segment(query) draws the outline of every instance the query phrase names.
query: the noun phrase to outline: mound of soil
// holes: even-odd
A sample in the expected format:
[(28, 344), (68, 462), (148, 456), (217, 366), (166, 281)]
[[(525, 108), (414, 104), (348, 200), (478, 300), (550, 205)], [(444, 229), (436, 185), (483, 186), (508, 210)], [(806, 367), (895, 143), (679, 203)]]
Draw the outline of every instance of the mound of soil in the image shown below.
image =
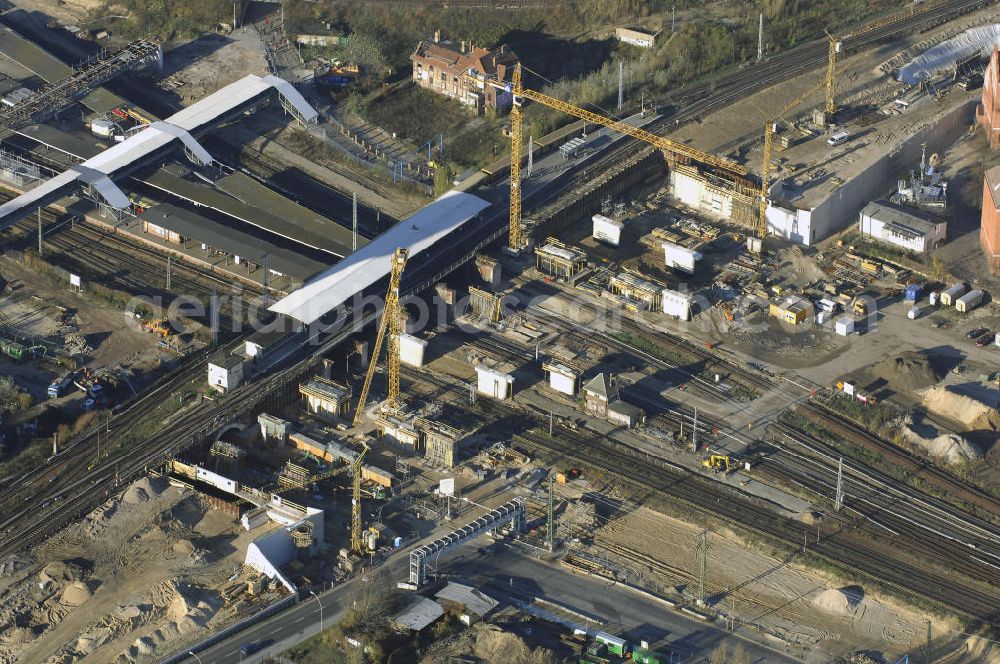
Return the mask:
[(923, 402), (929, 411), (938, 415), (960, 422), (970, 430), (982, 428), (993, 428), (977, 426), (984, 418), (988, 421), (995, 416), (993, 405), (985, 403), (966, 394), (962, 394), (947, 386), (938, 386), (926, 390), (923, 394)]
[(845, 615), (853, 615), (865, 598), (862, 591), (854, 585), (843, 588), (825, 590), (812, 598), (813, 604), (822, 609), (830, 612)]
[(908, 441), (924, 450), (927, 454), (948, 464), (954, 464), (981, 459), (984, 454), (973, 444), (960, 435), (947, 432), (928, 437), (922, 435), (910, 427), (903, 427), (903, 434)]
[(74, 563), (66, 561), (58, 561), (47, 564), (38, 574), (39, 581), (44, 584), (51, 582), (60, 582), (81, 580), (84, 573), (82, 569)]
[(153, 480), (148, 477), (143, 477), (132, 484), (126, 491), (123, 497), (123, 501), (127, 504), (133, 505), (145, 502), (161, 494), (164, 489), (163, 483), (158, 480)]
[(59, 602), (65, 606), (78, 607), (84, 604), (91, 598), (93, 594), (88, 586), (84, 582), (76, 581), (67, 585), (62, 594)]
[(884, 379), (895, 389), (902, 392), (914, 392), (931, 386), (937, 383), (945, 375), (940, 366), (935, 366), (933, 359), (924, 354), (909, 351), (892, 358), (887, 358), (876, 365), (871, 371), (874, 375)]

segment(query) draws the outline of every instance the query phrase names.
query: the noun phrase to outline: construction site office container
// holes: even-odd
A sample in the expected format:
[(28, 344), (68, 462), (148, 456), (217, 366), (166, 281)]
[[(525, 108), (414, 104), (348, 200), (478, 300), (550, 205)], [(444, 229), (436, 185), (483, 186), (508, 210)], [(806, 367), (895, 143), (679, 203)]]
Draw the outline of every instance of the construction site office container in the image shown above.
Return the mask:
[(938, 302), (939, 297), (939, 293), (936, 291), (934, 291), (929, 294), (929, 304), (932, 306), (936, 306)]
[(841, 317), (835, 321), (835, 333), (841, 336), (848, 336), (854, 332), (854, 319), (847, 317)]
[(904, 299), (908, 301), (918, 301), (922, 295), (923, 287), (921, 284), (908, 284), (905, 290)]
[(624, 639), (600, 632), (599, 632), (594, 636), (597, 642), (605, 645), (610, 653), (615, 654), (623, 657), (627, 648), (627, 643)]
[(961, 297), (965, 292), (965, 286), (960, 283), (951, 286), (940, 294), (940, 304), (944, 306), (953, 306), (959, 297)]
[(976, 308), (982, 301), (984, 295), (983, 290), (973, 290), (956, 300), (955, 305), (957, 311), (964, 313), (968, 312)]

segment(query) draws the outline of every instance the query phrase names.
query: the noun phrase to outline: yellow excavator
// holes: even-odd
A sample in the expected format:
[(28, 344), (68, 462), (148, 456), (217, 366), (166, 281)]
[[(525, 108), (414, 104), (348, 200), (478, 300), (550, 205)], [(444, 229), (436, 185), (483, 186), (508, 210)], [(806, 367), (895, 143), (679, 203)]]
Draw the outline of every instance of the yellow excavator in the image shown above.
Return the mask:
[(702, 465), (712, 470), (717, 473), (722, 471), (725, 475), (736, 471), (738, 467), (737, 463), (732, 457), (725, 455), (713, 454), (702, 461)]

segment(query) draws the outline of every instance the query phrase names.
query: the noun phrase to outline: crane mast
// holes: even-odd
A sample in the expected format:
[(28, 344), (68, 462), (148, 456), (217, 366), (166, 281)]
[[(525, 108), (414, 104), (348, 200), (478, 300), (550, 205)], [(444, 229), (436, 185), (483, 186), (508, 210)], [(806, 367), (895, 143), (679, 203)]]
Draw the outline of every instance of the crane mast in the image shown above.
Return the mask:
[(399, 408), (400, 379), (399, 336), (402, 324), (399, 306), (399, 288), (402, 273), (408, 258), (408, 249), (397, 248), (392, 259), (389, 287), (385, 299), (382, 317), (379, 326), (372, 358), (367, 372), (353, 420), (353, 425), (357, 426), (361, 423), (371, 384), (377, 365), (387, 330), (389, 334), (387, 406), (391, 409)]
[(367, 445), (351, 464), (352, 472), (352, 512), (351, 535), (351, 547), (353, 551), (359, 554), (363, 553), (364, 547), (362, 535), (361, 508), (361, 471), (362, 461), (368, 450)]
[[(522, 100), (527, 99), (591, 123), (599, 125), (648, 143), (682, 159), (701, 163), (741, 177), (748, 175), (748, 169), (732, 161), (662, 137), (630, 124), (594, 113), (536, 91), (522, 87), (522, 66), (518, 63), (513, 69), (511, 91), (514, 97), (510, 113), (511, 139), (509, 248), (516, 253), (523, 247), (524, 237), (521, 217), (522, 203), (521, 180), (522, 124)], [(733, 182), (741, 191), (747, 188), (741, 182)], [(491, 83), (500, 89), (508, 89), (505, 85)]]
[(511, 148), (509, 242), (509, 248), (515, 252), (519, 251), (523, 244), (523, 237), (521, 223), (521, 166), (522, 130), (520, 98), (523, 91), (521, 84), (521, 67), (519, 63), (514, 69), (512, 76), (513, 88), (513, 99), (510, 113), (511, 133)]

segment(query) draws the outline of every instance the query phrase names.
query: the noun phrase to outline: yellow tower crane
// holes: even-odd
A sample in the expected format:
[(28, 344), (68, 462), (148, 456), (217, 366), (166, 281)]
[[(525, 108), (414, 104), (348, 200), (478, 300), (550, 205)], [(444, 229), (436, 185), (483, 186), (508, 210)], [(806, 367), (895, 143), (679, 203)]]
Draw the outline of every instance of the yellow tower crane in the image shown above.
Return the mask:
[[(513, 102), (510, 115), (511, 131), (511, 177), (509, 247), (516, 252), (522, 248), (524, 240), (521, 222), (521, 179), (520, 175), (522, 99), (527, 99), (591, 123), (602, 126), (645, 142), (666, 151), (679, 161), (700, 163), (720, 170), (723, 174), (738, 177), (733, 178), (735, 187), (742, 191), (749, 189), (749, 185), (739, 180), (750, 172), (743, 166), (725, 158), (707, 153), (687, 145), (664, 138), (620, 120), (611, 119), (522, 86), (521, 65), (517, 64), (512, 75), (512, 86)], [(496, 87), (507, 88), (495, 83)]]
[(353, 425), (357, 426), (361, 423), (371, 384), (377, 365), (385, 335), (388, 330), (388, 365), (387, 370), (388, 378), (387, 405), (391, 410), (399, 407), (400, 376), (399, 337), (401, 332), (402, 320), (399, 305), (399, 288), (402, 273), (408, 259), (408, 249), (397, 248), (392, 259), (389, 287), (385, 299), (383, 312), (378, 331), (372, 356), (353, 419)]
[(351, 536), (351, 547), (354, 552), (361, 554), (364, 552), (361, 512), (361, 474), (362, 460), (369, 449), (366, 445), (351, 465), (352, 471), (352, 513)]
[(773, 119), (769, 119), (765, 124), (764, 133), (761, 172), (761, 188), (758, 200), (759, 206), (756, 231), (759, 238), (763, 240), (767, 233), (766, 214), (771, 176), (773, 168), (773, 144), (778, 121), (782, 119), (783, 115), (791, 109), (798, 105), (808, 97), (818, 91), (821, 86), (828, 85), (828, 80), (815, 85), (787, 104), (776, 115)]
[(836, 72), (837, 56), (844, 50), (844, 43), (848, 38), (856, 39), (870, 32), (893, 24), (913, 16), (918, 13), (927, 12), (937, 6), (945, 4), (948, 0), (932, 0), (922, 3), (911, 3), (907, 8), (866, 24), (854, 32), (839, 37), (835, 37), (827, 33), (828, 43), (828, 59), (826, 75), (826, 96), (824, 109), (826, 122), (833, 122), (837, 109), (835, 96), (836, 88)]
[(836, 113), (835, 89), (836, 85), (836, 68), (837, 54), (841, 51), (843, 43), (841, 39), (835, 38), (827, 32), (828, 42), (828, 60), (825, 83), (826, 89), (826, 95), (824, 111), (826, 122), (832, 122)]

